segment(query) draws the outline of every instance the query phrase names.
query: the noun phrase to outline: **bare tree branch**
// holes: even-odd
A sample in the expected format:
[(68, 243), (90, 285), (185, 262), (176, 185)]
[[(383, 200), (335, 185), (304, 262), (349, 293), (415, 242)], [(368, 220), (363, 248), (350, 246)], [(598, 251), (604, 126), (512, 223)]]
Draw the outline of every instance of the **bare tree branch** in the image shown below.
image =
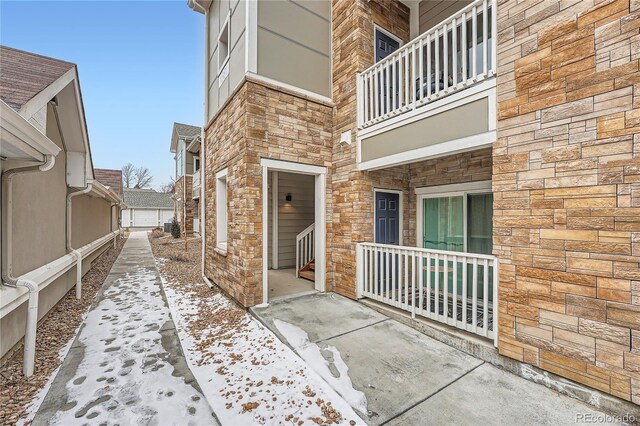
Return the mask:
[(127, 188), (131, 188), (133, 186), (134, 180), (134, 176), (135, 168), (133, 164), (132, 163), (128, 163), (122, 167), (122, 179), (123, 187)]
[(150, 172), (148, 168), (140, 166), (134, 170), (134, 177), (133, 181), (135, 182), (134, 188), (142, 188), (149, 187), (152, 181), (152, 177)]
[(175, 181), (174, 179), (170, 177), (168, 182), (160, 186), (159, 191), (165, 193), (173, 193), (175, 189)]

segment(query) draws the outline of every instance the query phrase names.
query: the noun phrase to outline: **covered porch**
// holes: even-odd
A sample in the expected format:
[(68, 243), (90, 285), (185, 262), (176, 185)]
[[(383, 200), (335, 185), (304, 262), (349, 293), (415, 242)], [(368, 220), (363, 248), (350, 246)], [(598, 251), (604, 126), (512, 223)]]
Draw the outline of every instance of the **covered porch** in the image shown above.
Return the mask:
[[(491, 176), (491, 148), (478, 150), (369, 172), (374, 181), (372, 218), (374, 222), (372, 238), (356, 244), (356, 295), (404, 311), (413, 318), (419, 317), (442, 323), (497, 343), (497, 314), (498, 260), (492, 253), (492, 238), (493, 200)], [(396, 176), (393, 182), (385, 177), (390, 175)]]

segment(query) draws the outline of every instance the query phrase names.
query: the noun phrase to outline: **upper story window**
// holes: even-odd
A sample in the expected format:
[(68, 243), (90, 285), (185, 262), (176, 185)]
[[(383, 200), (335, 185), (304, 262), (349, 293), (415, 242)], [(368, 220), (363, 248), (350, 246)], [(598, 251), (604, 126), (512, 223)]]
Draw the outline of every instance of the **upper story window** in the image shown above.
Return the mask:
[(194, 173), (198, 172), (198, 171), (200, 168), (200, 160), (198, 156), (194, 156)]
[(184, 175), (183, 162), (183, 152), (180, 146), (176, 154), (176, 172), (177, 176), (176, 177), (178, 178)]
[(230, 47), (230, 29), (229, 31), (230, 16), (228, 15), (222, 27), (218, 37), (218, 72), (222, 81), (223, 79), (223, 74), (226, 78), (225, 71), (225, 67), (228, 71), (228, 63)]

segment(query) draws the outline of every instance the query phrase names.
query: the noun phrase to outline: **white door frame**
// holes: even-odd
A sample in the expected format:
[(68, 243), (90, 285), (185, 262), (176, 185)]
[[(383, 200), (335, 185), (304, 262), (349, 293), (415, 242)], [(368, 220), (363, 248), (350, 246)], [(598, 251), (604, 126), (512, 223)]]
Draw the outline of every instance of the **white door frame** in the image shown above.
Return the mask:
[(315, 275), (315, 290), (325, 292), (326, 262), (326, 177), (327, 167), (309, 165), (286, 161), (262, 158), (260, 163), (262, 167), (262, 205), (263, 241), (262, 264), (263, 303), (268, 303), (268, 249), (269, 245), (268, 208), (269, 195), (268, 186), (268, 179), (269, 171), (279, 171), (311, 175), (315, 176), (315, 230), (314, 246), (316, 270)]

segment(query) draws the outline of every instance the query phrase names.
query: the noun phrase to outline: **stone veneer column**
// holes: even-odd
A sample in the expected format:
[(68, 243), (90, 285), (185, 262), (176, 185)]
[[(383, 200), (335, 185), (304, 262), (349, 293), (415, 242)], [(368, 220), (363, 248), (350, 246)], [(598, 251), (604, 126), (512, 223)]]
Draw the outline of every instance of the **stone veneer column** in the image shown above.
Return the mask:
[(499, 348), (501, 353), (635, 403), (640, 401), (640, 0), (621, 0), (565, 2), (527, 2), (508, 0), (500, 2), (498, 12), (498, 95), (499, 107), (498, 140), (494, 147), (494, 252), (501, 258)]
[(332, 0), (332, 41), (334, 121), (332, 181), (332, 194), (328, 202), (332, 202), (332, 212), (328, 219), (330, 224), (327, 239), (329, 255), (328, 272), (334, 283), (336, 293), (355, 298), (355, 242), (373, 241), (373, 186), (402, 189), (408, 186), (407, 167), (371, 173), (359, 172), (356, 167), (356, 143), (342, 147), (339, 142), (341, 132), (351, 131), (353, 141), (356, 135), (356, 74), (372, 65), (374, 58), (373, 46), (374, 22), (407, 42), (409, 37), (409, 9), (399, 1), (391, 0), (368, 1), (364, 0)]

